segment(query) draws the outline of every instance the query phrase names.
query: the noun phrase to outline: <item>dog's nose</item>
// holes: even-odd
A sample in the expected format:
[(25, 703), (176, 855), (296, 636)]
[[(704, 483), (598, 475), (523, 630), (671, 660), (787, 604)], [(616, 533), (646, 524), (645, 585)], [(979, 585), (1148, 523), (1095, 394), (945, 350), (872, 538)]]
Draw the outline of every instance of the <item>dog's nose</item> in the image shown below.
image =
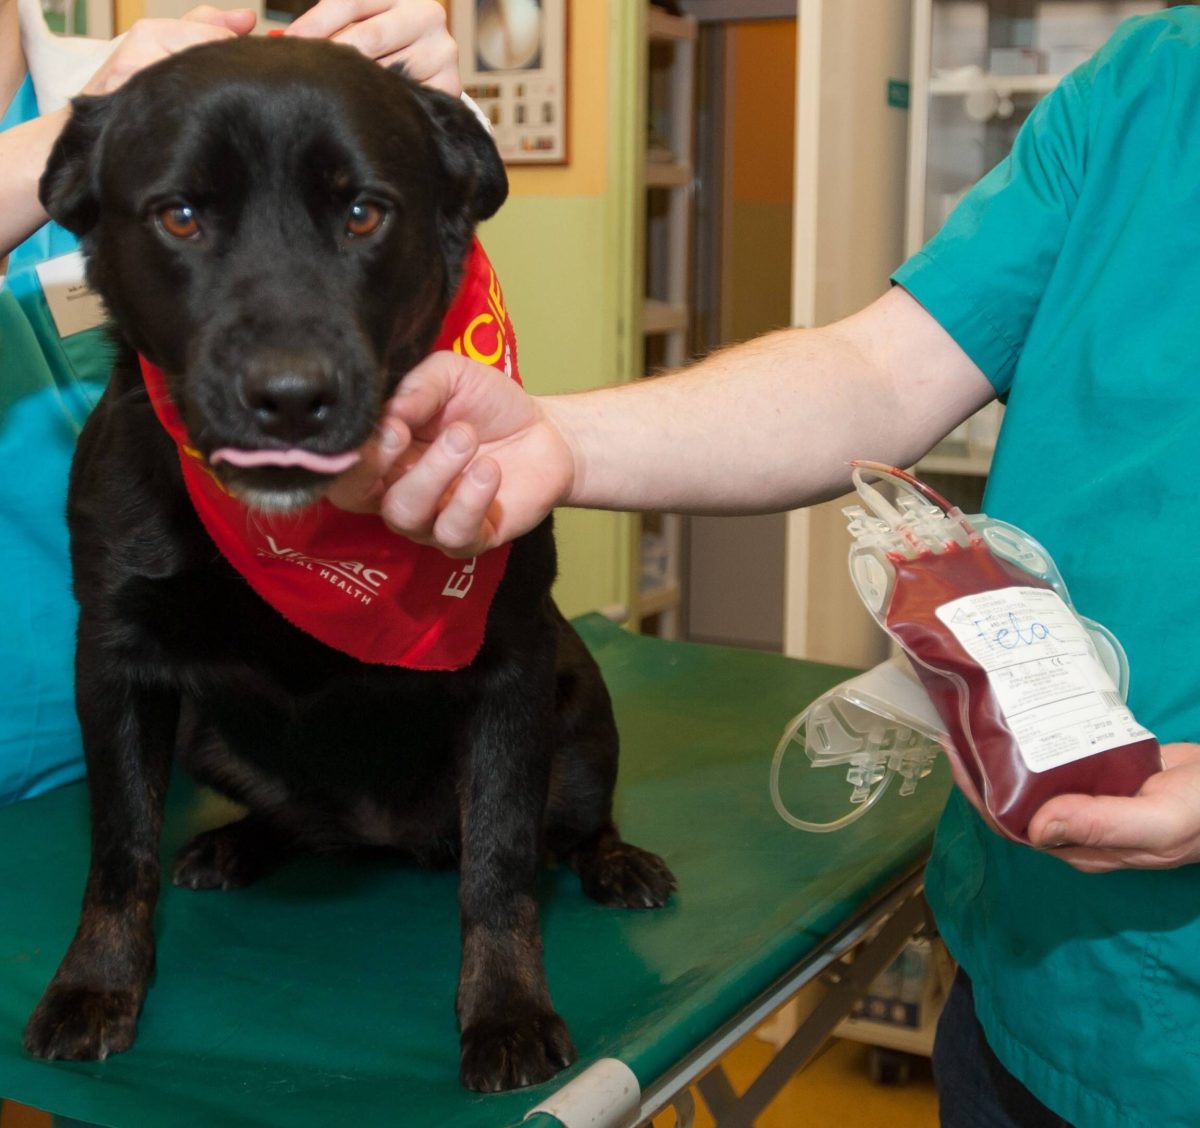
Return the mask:
[(243, 396), (263, 434), (283, 441), (294, 442), (315, 436), (323, 429), (338, 399), (336, 375), (331, 365), (321, 358), (300, 353), (273, 352), (259, 355), (245, 369), (243, 379)]

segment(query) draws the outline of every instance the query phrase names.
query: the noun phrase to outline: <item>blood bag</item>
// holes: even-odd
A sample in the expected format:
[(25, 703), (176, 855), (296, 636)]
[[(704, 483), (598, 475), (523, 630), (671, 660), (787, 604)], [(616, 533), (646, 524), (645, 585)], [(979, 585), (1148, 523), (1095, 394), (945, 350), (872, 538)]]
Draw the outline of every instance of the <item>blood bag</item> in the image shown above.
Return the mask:
[[(849, 568), (854, 586), (873, 616), (903, 650), (941, 724), (909, 702), (903, 719), (880, 728), (893, 771), (907, 763), (891, 733), (899, 722), (901, 740), (916, 740), (921, 749), (908, 752), (909, 784), (921, 777), (914, 765), (940, 742), (971, 781), (988, 813), (1006, 836), (1027, 843), (1030, 817), (1049, 799), (1064, 793), (1131, 796), (1162, 766), (1159, 743), (1133, 716), (1124, 701), (1128, 671), (1118, 642), (1103, 627), (1076, 614), (1063, 581), (1046, 551), (1022, 529), (981, 515), (968, 518), (925, 484), (903, 471), (870, 462), (855, 462), (853, 480), (864, 505), (845, 509), (853, 538)], [(844, 693), (840, 705), (813, 707), (805, 715), (809, 759), (833, 730), (842, 741), (856, 727), (870, 734), (868, 719), (847, 709)]]

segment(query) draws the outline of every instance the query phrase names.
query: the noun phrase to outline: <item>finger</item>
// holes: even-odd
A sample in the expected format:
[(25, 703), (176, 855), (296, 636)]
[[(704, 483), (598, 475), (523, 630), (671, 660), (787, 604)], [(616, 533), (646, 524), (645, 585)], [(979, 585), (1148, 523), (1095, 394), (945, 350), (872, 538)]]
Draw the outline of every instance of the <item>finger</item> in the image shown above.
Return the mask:
[(1166, 796), (1144, 795), (1131, 798), (1107, 796), (1066, 795), (1050, 800), (1034, 816), (1030, 824), (1030, 839), (1036, 845), (1047, 847), (1077, 846), (1110, 849), (1134, 849), (1151, 855), (1170, 849), (1181, 834), (1177, 812)]
[(112, 93), (137, 72), (175, 53), (199, 44), (235, 36), (235, 31), (218, 23), (209, 23), (202, 20), (144, 19), (136, 22), (120, 41), (117, 48), (85, 84), (81, 92), (90, 95), (103, 95)]
[(119, 49), (113, 58), (126, 51), (134, 51), (139, 68), (166, 56), (209, 41), (235, 37), (237, 33), (220, 20), (182, 18), (178, 19), (147, 19), (136, 22), (122, 41)]
[(382, 14), (352, 23), (333, 33), (330, 38), (341, 45), (353, 47), (369, 59), (381, 61), (383, 57), (411, 48), (412, 38), (406, 21), (399, 31), (396, 26), (398, 13), (390, 11)]
[(376, 436), (359, 449), (360, 461), (338, 477), (325, 495), (333, 504), (345, 510), (361, 513), (376, 513), (379, 509), (379, 502), (384, 490), (384, 478), (408, 445), (411, 437), (401, 423), (381, 424)]
[(462, 87), (457, 44), (447, 36), (434, 38), (426, 37), (409, 47), (391, 54), (379, 57), (377, 61), (386, 66), (401, 65), (408, 77), (424, 86), (439, 90), (456, 98), (462, 93)]
[(1045, 852), (1082, 872), (1091, 874), (1112, 872), (1121, 869), (1135, 868), (1142, 869), (1158, 869), (1171, 868), (1178, 863), (1156, 855), (1134, 850), (1109, 850), (1078, 847), (1066, 847)]
[(458, 482), (433, 526), (433, 539), (439, 548), (453, 556), (466, 556), (477, 555), (495, 546), (495, 529), (488, 519), (490, 509), (498, 493), (501, 478), (500, 467), (489, 458), (484, 457), (473, 462)]
[(257, 14), (253, 9), (245, 8), (222, 10), (209, 5), (202, 5), (192, 9), (181, 18), (186, 21), (205, 24), (224, 28), (238, 35), (248, 34), (257, 23)]
[(333, 38), (357, 48), (372, 58), (402, 50), (434, 31), (445, 31), (445, 12), (436, 0), (411, 0), (399, 6), (391, 0), (321, 0), (318, 4), (296, 19), (287, 30), (287, 34), (309, 37)]
[(328, 38), (352, 23), (384, 11), (389, 6), (390, 0), (322, 0), (297, 17), (285, 30), (285, 34), (311, 38)]
[(456, 386), (455, 376), (461, 358), (450, 352), (438, 352), (427, 357), (403, 377), (397, 390), (385, 408), (385, 417), (401, 421), (414, 433), (418, 433), (446, 407)]
[(386, 490), (380, 509), (383, 519), (393, 530), (412, 537), (425, 537), (433, 527), (440, 510), (443, 497), (466, 468), (478, 447), (478, 441), (472, 429), (464, 424), (457, 424), (448, 428), (414, 465)]
[(1200, 744), (1189, 742), (1171, 743), (1162, 745), (1161, 752), (1164, 768), (1168, 769), (1200, 764)]
[(1046, 851), (1048, 855), (1056, 858), (1083, 873), (1094, 874), (1112, 872), (1118, 869), (1127, 868), (1126, 864), (1112, 852), (1093, 850), (1081, 848), (1066, 848)]

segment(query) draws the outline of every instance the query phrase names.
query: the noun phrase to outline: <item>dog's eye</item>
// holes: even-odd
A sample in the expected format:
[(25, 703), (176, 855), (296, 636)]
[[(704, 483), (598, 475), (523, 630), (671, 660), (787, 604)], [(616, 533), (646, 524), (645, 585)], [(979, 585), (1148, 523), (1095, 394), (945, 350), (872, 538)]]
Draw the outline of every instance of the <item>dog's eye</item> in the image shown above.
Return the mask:
[(200, 225), (193, 208), (185, 204), (178, 204), (162, 208), (157, 214), (158, 221), (162, 229), (170, 236), (180, 239), (189, 239), (200, 233)]
[(345, 228), (346, 234), (354, 238), (361, 238), (371, 235), (381, 227), (386, 214), (382, 207), (368, 201), (356, 201), (350, 208), (346, 219)]

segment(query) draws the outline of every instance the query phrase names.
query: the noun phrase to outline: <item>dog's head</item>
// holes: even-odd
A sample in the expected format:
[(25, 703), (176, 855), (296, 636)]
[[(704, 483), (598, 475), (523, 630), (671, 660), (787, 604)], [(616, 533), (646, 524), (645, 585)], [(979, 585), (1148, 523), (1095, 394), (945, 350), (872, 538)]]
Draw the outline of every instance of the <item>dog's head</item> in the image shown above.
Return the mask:
[(253, 505), (278, 509), (306, 504), (318, 497), (351, 452), (368, 438), (400, 376), (432, 346), (477, 222), (493, 214), (505, 198), (508, 183), (495, 145), (467, 107), (335, 44), (294, 39), (240, 39), (187, 50), (141, 72), (111, 96), (78, 98), (41, 181), (41, 200), (51, 216), (81, 237), (90, 277), (129, 343), (167, 374), (168, 386), (193, 442), (231, 489)]

